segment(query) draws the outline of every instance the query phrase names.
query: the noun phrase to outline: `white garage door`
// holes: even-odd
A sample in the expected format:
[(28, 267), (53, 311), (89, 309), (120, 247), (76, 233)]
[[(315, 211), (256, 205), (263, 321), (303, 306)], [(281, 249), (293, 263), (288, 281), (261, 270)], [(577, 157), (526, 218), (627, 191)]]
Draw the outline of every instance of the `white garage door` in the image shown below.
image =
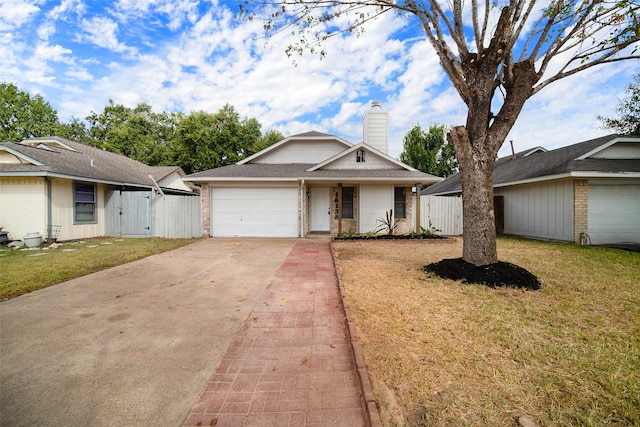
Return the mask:
[(214, 188), (211, 191), (211, 213), (212, 237), (298, 237), (298, 192), (296, 188)]
[(589, 185), (588, 211), (588, 233), (592, 244), (601, 244), (627, 242), (633, 242), (640, 243), (640, 185)]

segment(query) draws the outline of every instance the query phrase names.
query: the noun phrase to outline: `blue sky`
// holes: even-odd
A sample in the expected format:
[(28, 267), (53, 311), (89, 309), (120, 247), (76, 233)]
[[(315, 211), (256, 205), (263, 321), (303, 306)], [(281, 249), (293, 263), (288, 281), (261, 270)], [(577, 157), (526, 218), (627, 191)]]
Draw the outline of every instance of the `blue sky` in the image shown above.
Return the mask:
[[(390, 116), (390, 154), (396, 157), (402, 150), (402, 137), (418, 122), (425, 128), (434, 123), (450, 125), (464, 124), (466, 109), (440, 67), (436, 56), (416, 23), (390, 13), (367, 25), (363, 36), (347, 35), (330, 39), (325, 47), (329, 55), (322, 60), (309, 54), (294, 60), (286, 57), (285, 47), (294, 40), (285, 33), (267, 41), (262, 38), (262, 23), (234, 19), (237, 1), (227, 2), (187, 0), (122, 0), (111, 2), (72, 0), (43, 1), (27, 0), (0, 0), (0, 81), (13, 83), (22, 90), (41, 95), (56, 109), (62, 121), (102, 111), (110, 99), (131, 107), (140, 102), (148, 103), (157, 111), (216, 111), (228, 102), (242, 115), (257, 118), (263, 125), (263, 130), (276, 129), (286, 135), (314, 130), (335, 134), (355, 143), (362, 140), (362, 117), (373, 100), (380, 100)], [(597, 127), (596, 115), (612, 116), (619, 99), (639, 68), (638, 61), (632, 60), (597, 67), (550, 85), (529, 101), (509, 137), (518, 151), (539, 145), (555, 148), (609, 133)], [(510, 149), (506, 143), (499, 154), (506, 155)]]

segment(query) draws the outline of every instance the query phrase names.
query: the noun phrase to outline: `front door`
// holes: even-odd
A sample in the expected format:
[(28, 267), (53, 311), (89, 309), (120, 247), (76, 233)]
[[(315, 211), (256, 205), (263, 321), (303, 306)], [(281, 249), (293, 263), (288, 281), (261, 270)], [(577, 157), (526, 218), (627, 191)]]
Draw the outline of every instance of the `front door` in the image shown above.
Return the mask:
[(315, 231), (326, 232), (330, 231), (330, 190), (327, 188), (311, 188), (311, 231)]

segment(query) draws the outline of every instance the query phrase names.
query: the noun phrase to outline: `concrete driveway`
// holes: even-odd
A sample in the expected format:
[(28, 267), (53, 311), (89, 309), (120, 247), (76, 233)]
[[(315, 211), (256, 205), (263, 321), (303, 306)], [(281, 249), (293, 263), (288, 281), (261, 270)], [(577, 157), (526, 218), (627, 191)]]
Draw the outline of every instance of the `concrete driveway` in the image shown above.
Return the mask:
[(292, 239), (207, 239), (186, 247), (76, 279), (0, 303), (0, 426), (123, 426), (178, 426), (183, 422), (262, 293), (296, 242)]

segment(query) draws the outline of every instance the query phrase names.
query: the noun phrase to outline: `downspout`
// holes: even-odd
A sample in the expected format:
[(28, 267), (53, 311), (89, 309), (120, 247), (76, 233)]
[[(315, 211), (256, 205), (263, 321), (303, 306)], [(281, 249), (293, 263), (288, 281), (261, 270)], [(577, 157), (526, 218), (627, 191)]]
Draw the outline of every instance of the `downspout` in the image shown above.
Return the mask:
[(52, 226), (52, 181), (51, 177), (46, 177), (47, 187), (47, 243), (52, 242), (52, 238), (53, 238), (52, 234), (53, 230), (51, 224)]
[(163, 191), (159, 185), (153, 177), (152, 175), (148, 175), (148, 176), (151, 180), (156, 188), (156, 189), (160, 194), (160, 195), (164, 196), (165, 195)]
[(416, 195), (415, 199), (416, 207), (415, 211), (416, 213), (416, 222), (415, 220), (416, 226), (416, 233), (420, 233), (421, 231), (421, 198), (421, 186), (419, 183), (415, 184), (416, 191)]

